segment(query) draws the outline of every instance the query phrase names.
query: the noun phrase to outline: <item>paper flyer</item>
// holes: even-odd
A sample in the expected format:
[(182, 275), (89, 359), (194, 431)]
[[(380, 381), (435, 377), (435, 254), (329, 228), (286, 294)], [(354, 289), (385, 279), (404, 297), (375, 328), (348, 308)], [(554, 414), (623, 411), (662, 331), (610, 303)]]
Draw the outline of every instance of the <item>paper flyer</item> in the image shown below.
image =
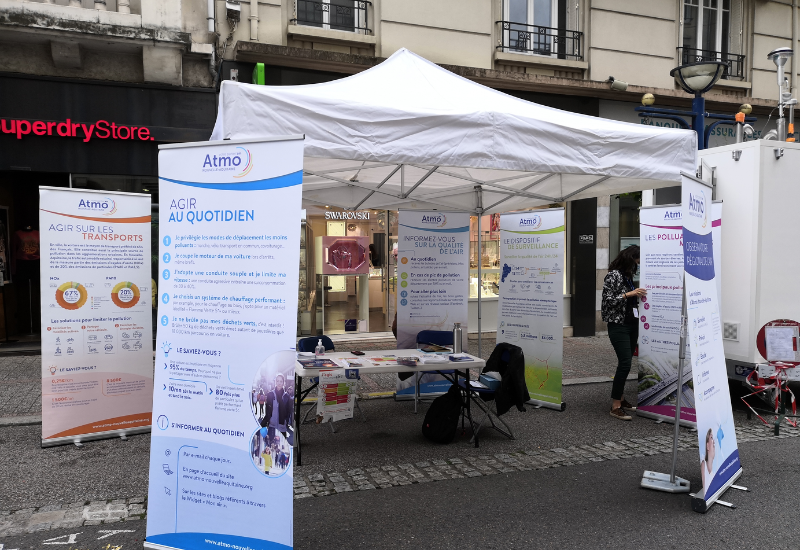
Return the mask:
[(506, 342), (521, 347), (525, 358), (525, 376), (531, 402), (561, 406), (562, 402), (563, 335), (563, 294), (565, 217), (563, 208), (519, 212), (500, 215), (500, 256), (502, 268), (498, 310), (497, 343)]
[[(464, 212), (422, 211), (400, 210), (398, 220), (398, 294), (397, 349), (417, 349), (416, 336), (422, 330), (452, 331), (455, 322), (460, 322), (462, 327), (462, 349), (467, 350), (469, 250), (469, 214)], [(450, 385), (441, 375), (425, 374), (420, 377), (420, 394), (434, 394), (446, 392)], [(397, 396), (414, 396), (415, 376), (402, 381), (398, 379)]]
[(159, 158), (160, 214), (160, 283), (146, 547), (189, 549), (247, 548), (253, 550), (285, 549), (293, 546), (293, 418), (296, 317), (298, 290), (303, 143), (301, 137), (258, 141), (221, 141), (160, 147)]
[(694, 498), (702, 498), (706, 506), (712, 503), (741, 472), (726, 370), (716, 281), (717, 269), (714, 254), (715, 244), (712, 237), (711, 189), (697, 180), (684, 176), (682, 183), (682, 218), (688, 337), (691, 353), (700, 465), (703, 487)]
[(40, 187), (42, 362), (42, 445), (65, 443), (104, 433), (111, 437), (123, 430), (133, 433), (148, 430), (151, 423), (153, 377), (152, 372), (152, 323), (150, 238), (151, 200), (149, 195)]
[(329, 370), (320, 370), (317, 403), (317, 418), (321, 417), (321, 422), (336, 421), (353, 418), (358, 382), (354, 371), (352, 377), (347, 376), (349, 369), (333, 369)]

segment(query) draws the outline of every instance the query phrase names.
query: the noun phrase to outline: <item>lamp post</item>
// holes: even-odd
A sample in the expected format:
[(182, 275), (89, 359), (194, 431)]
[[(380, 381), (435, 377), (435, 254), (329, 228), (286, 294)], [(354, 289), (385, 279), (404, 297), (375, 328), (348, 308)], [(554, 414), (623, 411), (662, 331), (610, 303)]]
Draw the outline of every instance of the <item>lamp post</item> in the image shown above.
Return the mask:
[[(694, 95), (691, 111), (657, 108), (652, 107), (654, 99), (646, 96), (645, 106), (635, 108), (642, 117), (667, 119), (677, 122), (683, 129), (693, 129), (697, 132), (698, 150), (707, 149), (710, 136), (715, 127), (720, 124), (728, 124), (733, 125), (737, 123), (734, 115), (714, 114), (706, 112), (703, 94), (712, 88), (722, 76), (727, 65), (723, 62), (715, 61), (701, 61), (676, 67), (670, 73), (683, 90)], [(747, 117), (745, 122), (756, 122), (756, 117)], [(716, 121), (705, 127), (706, 119), (712, 119)], [(684, 117), (688, 117), (692, 123), (687, 122)]]

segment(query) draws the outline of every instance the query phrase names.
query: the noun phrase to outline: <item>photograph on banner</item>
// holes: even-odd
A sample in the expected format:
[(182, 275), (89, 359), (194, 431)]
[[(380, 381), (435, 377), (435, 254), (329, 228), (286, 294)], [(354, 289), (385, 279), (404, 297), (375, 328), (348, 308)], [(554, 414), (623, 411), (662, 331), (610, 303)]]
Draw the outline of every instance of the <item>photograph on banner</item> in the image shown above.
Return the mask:
[(688, 334), (694, 385), (696, 419), (703, 490), (697, 492), (696, 498), (703, 498), (707, 504), (712, 503), (729, 483), (741, 474), (741, 469), (732, 412), (723, 345), (716, 279), (718, 270), (715, 262), (712, 229), (714, 221), (711, 198), (711, 188), (698, 180), (684, 175), (682, 181), (682, 214), (685, 284)]
[(292, 461), (295, 342), (298, 291), (303, 137), (255, 141), (226, 141), (160, 146), (159, 156), (160, 249), (158, 325), (149, 483), (146, 548), (240, 547), (261, 550), (293, 547), (293, 468)]
[[(397, 349), (417, 349), (417, 334), (424, 330), (452, 332), (454, 323), (462, 323), (462, 349), (467, 350), (469, 250), (469, 212), (399, 210), (398, 217), (398, 256)], [(437, 394), (446, 392), (451, 384), (439, 374), (414, 374), (409, 377), (397, 377), (397, 396), (414, 396), (416, 376), (420, 376), (420, 394)]]
[(524, 353), (526, 382), (531, 401), (561, 406), (562, 401), (563, 337), (563, 296), (565, 215), (563, 207), (500, 215), (500, 264), (502, 268), (498, 310), (497, 343), (506, 342), (520, 347)]
[(148, 430), (151, 424), (153, 384), (151, 275), (151, 199), (149, 195), (57, 188), (40, 187), (40, 228), (42, 343), (42, 445), (71, 442), (76, 437), (107, 433), (110, 438), (122, 430), (132, 433)]
[[(647, 296), (641, 298), (638, 362), (639, 366), (638, 385), (639, 389), (637, 415), (664, 420), (674, 420), (677, 396), (678, 349), (683, 283), (683, 235), (681, 205), (665, 205), (641, 208), (640, 215), (641, 264), (640, 268), (641, 286), (649, 291)], [(695, 428), (694, 393), (690, 359), (691, 351), (687, 342), (686, 359), (681, 397), (681, 420)], [(722, 203), (716, 201), (712, 206), (712, 232), (714, 243), (715, 264), (719, 265)], [(721, 278), (716, 276), (717, 287)]]

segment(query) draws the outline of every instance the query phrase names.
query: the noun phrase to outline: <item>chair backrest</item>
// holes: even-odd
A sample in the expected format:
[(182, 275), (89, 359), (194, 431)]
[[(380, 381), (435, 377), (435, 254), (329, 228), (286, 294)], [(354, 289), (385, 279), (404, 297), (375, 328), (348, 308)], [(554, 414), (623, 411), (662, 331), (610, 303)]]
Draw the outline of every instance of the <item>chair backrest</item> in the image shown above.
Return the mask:
[(445, 331), (423, 330), (418, 333), (416, 339), (416, 344), (425, 343), (446, 346), (452, 346), (454, 342), (453, 339), (453, 335), (452, 331)]
[(297, 351), (304, 352), (314, 352), (318, 341), (321, 340), (326, 351), (335, 351), (335, 347), (331, 339), (328, 336), (322, 335), (320, 336), (308, 337), (300, 339), (297, 344)]
[(502, 342), (497, 344), (495, 348), (492, 352), (482, 372), (499, 372), (504, 378), (509, 367), (524, 368), (524, 354), (521, 348), (512, 344)]

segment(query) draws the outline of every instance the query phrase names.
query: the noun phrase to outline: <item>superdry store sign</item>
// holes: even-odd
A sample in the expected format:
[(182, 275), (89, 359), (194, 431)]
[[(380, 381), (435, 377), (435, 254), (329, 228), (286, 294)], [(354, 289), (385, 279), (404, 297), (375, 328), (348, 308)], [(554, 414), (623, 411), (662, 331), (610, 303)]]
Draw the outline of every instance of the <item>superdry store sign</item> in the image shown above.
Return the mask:
[(150, 131), (147, 127), (139, 126), (126, 126), (103, 120), (99, 120), (94, 123), (82, 123), (74, 122), (69, 119), (60, 122), (56, 121), (34, 121), (23, 119), (0, 119), (0, 128), (3, 134), (14, 134), (18, 140), (28, 135), (43, 136), (53, 136), (67, 138), (78, 138), (87, 143), (93, 139), (134, 140), (139, 141), (155, 141), (150, 135)]

